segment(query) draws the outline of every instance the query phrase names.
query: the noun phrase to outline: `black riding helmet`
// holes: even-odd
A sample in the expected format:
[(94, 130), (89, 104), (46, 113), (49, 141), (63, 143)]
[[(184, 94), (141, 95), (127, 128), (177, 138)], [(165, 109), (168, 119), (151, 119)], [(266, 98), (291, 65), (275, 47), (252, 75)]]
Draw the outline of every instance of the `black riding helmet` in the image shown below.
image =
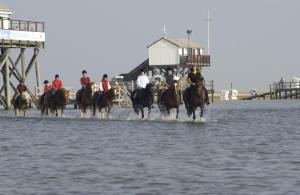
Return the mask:
[(85, 70), (83, 70), (82, 73), (83, 74), (87, 73), (87, 71)]
[(104, 73), (103, 78), (108, 78), (108, 76), (109, 75), (105, 74)]
[(57, 74), (56, 73), (55, 78), (59, 78), (59, 75)]
[(48, 80), (44, 80), (44, 84), (48, 84), (50, 82)]

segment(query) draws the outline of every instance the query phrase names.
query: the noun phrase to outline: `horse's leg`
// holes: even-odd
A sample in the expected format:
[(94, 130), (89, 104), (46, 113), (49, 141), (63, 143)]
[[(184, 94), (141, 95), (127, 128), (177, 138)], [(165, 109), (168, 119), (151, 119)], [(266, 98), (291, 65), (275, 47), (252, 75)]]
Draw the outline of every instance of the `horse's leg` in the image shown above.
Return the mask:
[(170, 110), (171, 109), (167, 108), (167, 114), (169, 118), (170, 116)]
[(105, 110), (106, 119), (108, 119), (108, 114), (109, 116), (108, 112), (108, 109), (106, 105)]
[(26, 113), (26, 109), (23, 109), (23, 115), (25, 118)]
[(15, 116), (18, 116), (18, 108), (15, 108)]
[(196, 110), (193, 106), (192, 110), (193, 116), (193, 120), (197, 119), (196, 118), (195, 111)]
[(201, 109), (200, 113), (200, 117), (203, 118), (204, 108), (206, 106), (202, 105), (201, 105), (200, 109)]
[(108, 106), (108, 118), (111, 119), (111, 111), (112, 107), (110, 106)]
[(92, 110), (92, 114), (93, 118), (95, 118), (96, 112), (96, 104), (93, 103)]
[(179, 106), (177, 106), (176, 109), (176, 119), (178, 119), (179, 111)]
[(142, 120), (144, 117), (144, 110), (143, 106), (140, 106), (142, 116)]
[(58, 110), (59, 109), (55, 108), (56, 117), (58, 117)]
[(148, 116), (150, 116), (152, 107), (153, 107), (151, 104), (148, 108)]
[(90, 115), (93, 119), (94, 118), (93, 107), (91, 104), (89, 107)]
[(83, 110), (82, 105), (79, 105), (80, 115), (80, 117), (83, 117)]
[(61, 107), (61, 116), (65, 115), (64, 114), (64, 109), (65, 108)]

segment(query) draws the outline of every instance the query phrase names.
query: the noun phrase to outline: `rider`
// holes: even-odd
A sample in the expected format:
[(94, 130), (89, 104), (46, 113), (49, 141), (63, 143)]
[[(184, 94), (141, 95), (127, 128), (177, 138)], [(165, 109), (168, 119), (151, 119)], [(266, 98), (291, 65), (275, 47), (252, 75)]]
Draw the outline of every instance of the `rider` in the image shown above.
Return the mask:
[[(193, 65), (191, 68), (191, 72), (188, 74), (187, 81), (190, 85), (190, 89), (191, 88), (195, 86), (197, 82), (202, 81), (204, 82), (205, 81), (203, 76), (201, 75), (200, 70), (196, 65)], [(206, 100), (206, 104), (208, 105), (210, 104), (208, 96), (208, 92), (207, 89), (206, 89), (204, 84), (203, 83), (203, 88), (205, 92)]]
[(87, 72), (88, 71), (84, 70), (82, 72), (82, 78), (81, 76), (80, 81), (82, 88), (82, 89), (78, 91), (78, 93), (76, 95), (76, 102), (78, 102), (79, 98), (83, 92), (84, 92), (87, 86), (90, 82), (90, 78), (87, 76)]
[[(28, 89), (26, 85), (25, 86), (25, 81), (26, 80), (22, 79), (17, 87), (17, 92), (18, 96), (16, 98), (15, 102), (16, 104), (19, 100), (20, 96), (22, 93), (27, 91)], [(31, 102), (29, 102), (29, 106), (31, 107)]]
[[(171, 67), (168, 67), (167, 70), (165, 77), (165, 89), (162, 93), (161, 98), (160, 96), (160, 101), (162, 100), (164, 95), (164, 91), (173, 85), (174, 81), (177, 82), (178, 82), (179, 78), (180, 77), (175, 76)], [(180, 103), (181, 104), (183, 104), (181, 96), (181, 92), (179, 89)]]
[(140, 73), (137, 79), (137, 88), (134, 92), (134, 96), (135, 98), (137, 94), (138, 95), (141, 90), (146, 88), (147, 84), (149, 83), (149, 79), (147, 75), (145, 75), (145, 73), (144, 69), (140, 69)]
[(82, 86), (82, 89), (85, 90), (86, 86), (90, 83), (90, 79), (87, 75), (87, 71), (85, 70), (83, 70), (82, 73), (82, 77), (80, 78), (80, 82)]
[(59, 75), (57, 74), (56, 73), (55, 78), (52, 83), (52, 89), (54, 89), (52, 95), (54, 95), (57, 90), (62, 88), (62, 82), (59, 78)]
[(48, 80), (45, 80), (44, 83), (44, 92), (41, 96), (41, 101), (43, 101), (45, 95), (50, 91), (52, 87)]
[(100, 83), (100, 87), (99, 85), (101, 93), (104, 93), (111, 89), (111, 87), (110, 83), (108, 79), (108, 75), (106, 74), (104, 74)]
[(166, 87), (169, 87), (173, 84), (174, 76), (172, 69), (173, 68), (168, 67), (167, 70), (167, 72), (165, 76), (165, 81)]

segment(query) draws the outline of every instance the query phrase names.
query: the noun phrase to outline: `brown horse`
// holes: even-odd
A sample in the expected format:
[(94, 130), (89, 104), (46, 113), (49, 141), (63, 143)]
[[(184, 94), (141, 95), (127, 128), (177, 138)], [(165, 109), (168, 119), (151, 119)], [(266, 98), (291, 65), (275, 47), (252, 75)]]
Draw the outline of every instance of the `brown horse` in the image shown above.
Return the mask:
[(18, 116), (20, 111), (23, 111), (23, 116), (27, 115), (26, 114), (26, 110), (30, 108), (29, 103), (30, 105), (31, 98), (28, 92), (24, 91), (26, 92), (24, 92), (18, 96), (14, 102), (13, 103), (15, 114), (17, 116)]
[(93, 103), (92, 99), (93, 95), (93, 91), (95, 83), (96, 82), (90, 82), (86, 87), (85, 89), (81, 89), (77, 91), (76, 96), (77, 97), (76, 100), (77, 105), (79, 105), (80, 111), (80, 115), (82, 118), (83, 114), (86, 114), (86, 110), (88, 109), (92, 110)]
[(195, 121), (196, 117), (195, 112), (199, 106), (201, 110), (200, 113), (200, 117), (203, 117), (204, 109), (206, 101), (206, 96), (204, 87), (202, 81), (198, 81), (195, 86), (191, 86), (189, 87), (184, 91), (183, 98), (187, 112), (187, 113), (189, 117), (193, 114), (193, 118)]
[(162, 114), (166, 116), (169, 116), (170, 114), (170, 110), (174, 108), (176, 108), (176, 118), (178, 118), (180, 102), (181, 97), (180, 99), (181, 93), (179, 88), (178, 90), (178, 82), (174, 81), (172, 85), (169, 88), (162, 92), (162, 93), (158, 102), (159, 107)]
[(96, 113), (97, 106), (98, 108), (101, 114), (102, 114), (102, 110), (104, 107), (105, 113), (105, 118), (108, 119), (110, 115), (112, 107), (113, 107), (113, 99), (115, 98), (117, 91), (116, 93), (116, 88), (111, 88), (111, 89), (104, 93), (105, 92), (100, 93), (102, 92), (95, 93), (93, 96), (93, 117), (95, 117)]
[(142, 118), (144, 118), (144, 107), (147, 107), (148, 109), (148, 116), (150, 115), (152, 106), (154, 102), (154, 86), (152, 83), (148, 83), (145, 89), (138, 89), (132, 92), (130, 98), (131, 99), (134, 111), (138, 116), (141, 110)]
[(69, 91), (64, 88), (60, 88), (62, 89), (59, 89), (54, 92), (54, 89), (52, 89), (45, 94), (42, 100), (41, 98), (39, 103), (41, 110), (41, 115), (46, 114), (47, 117), (48, 115), (48, 111), (50, 108), (50, 112), (53, 113), (55, 112), (57, 118), (58, 116), (58, 109), (62, 110), (61, 111), (61, 116), (63, 116), (64, 110), (68, 102), (69, 98), (68, 99), (69, 93)]

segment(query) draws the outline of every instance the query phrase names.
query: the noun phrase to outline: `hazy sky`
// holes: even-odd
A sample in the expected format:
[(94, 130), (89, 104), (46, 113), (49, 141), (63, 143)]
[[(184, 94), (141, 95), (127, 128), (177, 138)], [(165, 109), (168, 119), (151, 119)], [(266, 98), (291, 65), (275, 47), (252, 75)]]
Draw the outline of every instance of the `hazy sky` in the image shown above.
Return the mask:
[[(44, 21), (46, 25), (46, 48), (41, 51), (40, 62), (41, 75), (42, 79), (52, 79), (55, 72), (60, 74), (65, 86), (72, 86), (78, 88), (82, 69), (86, 69), (92, 79), (98, 81), (103, 73), (107, 73), (112, 76), (129, 71), (147, 58), (147, 46), (162, 36), (162, 30), (163, 24), (167, 26), (168, 37), (187, 38), (186, 29), (192, 29), (191, 39), (196, 40), (207, 49), (207, 24), (205, 20), (207, 16), (207, 9), (211, 10), (212, 21), (211, 26), (211, 46), (212, 66), (204, 69), (204, 75), (207, 80), (214, 80), (217, 89), (229, 88), (231, 81), (234, 88), (247, 90), (251, 88), (267, 88), (268, 84), (278, 80), (283, 76), (287, 81), (296, 76), (300, 77), (300, 64), (299, 60), (300, 42), (300, 28), (299, 24), (300, 14), (300, 1), (296, 0), (164, 0), (111, 0), (107, 1), (89, 0), (53, 0), (49, 1), (33, 0), (2, 0), (1, 2), (14, 10), (13, 18), (18, 19)], [(32, 72), (31, 77), (35, 76)]]

